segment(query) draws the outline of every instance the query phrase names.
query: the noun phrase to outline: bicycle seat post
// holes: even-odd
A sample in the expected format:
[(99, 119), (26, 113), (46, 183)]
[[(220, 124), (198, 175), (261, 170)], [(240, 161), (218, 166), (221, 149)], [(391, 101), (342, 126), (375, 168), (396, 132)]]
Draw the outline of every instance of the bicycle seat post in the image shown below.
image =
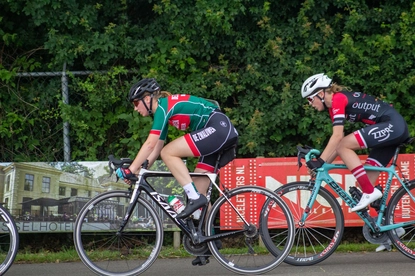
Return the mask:
[(395, 153), (392, 160), (392, 164), (393, 166), (397, 166), (397, 160), (400, 150), (400, 149), (402, 145), (400, 145), (396, 148)]
[(403, 147), (409, 144), (410, 144), (415, 141), (415, 137), (409, 137), (408, 139), (399, 145), (397, 147), (395, 151), (395, 153), (392, 160), (392, 165), (397, 166), (397, 161), (398, 157), (401, 147)]

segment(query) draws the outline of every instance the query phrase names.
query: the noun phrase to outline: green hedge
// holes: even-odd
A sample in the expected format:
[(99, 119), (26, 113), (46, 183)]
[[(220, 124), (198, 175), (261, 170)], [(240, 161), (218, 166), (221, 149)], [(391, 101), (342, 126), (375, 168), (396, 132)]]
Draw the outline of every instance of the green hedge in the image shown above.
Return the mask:
[[(72, 160), (105, 160), (109, 152), (121, 156), (134, 156), (147, 135), (151, 120), (137, 115), (125, 99), (129, 86), (141, 77), (155, 77), (165, 90), (175, 93), (188, 93), (217, 100), (241, 133), (238, 157), (267, 157), (295, 155), (296, 144), (307, 144), (322, 148), (331, 134), (331, 125), (328, 115), (310, 109), (300, 95), (300, 88), (303, 81), (312, 74), (326, 72), (338, 82), (351, 88), (378, 96), (392, 103), (408, 120), (411, 134), (415, 136), (413, 119), (415, 113), (413, 91), (415, 80), (415, 5), (413, 1), (395, 0), (312, 0), (300, 1), (218, 0), (108, 1), (72, 0), (62, 1), (44, 0), (22, 1), (15, 0), (0, 4), (0, 43), (4, 44), (0, 51), (0, 121), (0, 137), (3, 142), (0, 148), (0, 160), (50, 161), (59, 158), (50, 152), (62, 148), (60, 131), (63, 121), (69, 121), (71, 128)], [(67, 107), (59, 103), (62, 92), (58, 89), (47, 90), (51, 83), (35, 80), (22, 86), (16, 81), (15, 72), (60, 71), (65, 62), (69, 70), (103, 70), (109, 73), (91, 75), (83, 78), (74, 76), (71, 82), (72, 100)], [(45, 142), (46, 128), (47, 124), (49, 136), (53, 136), (54, 145)], [(173, 139), (181, 133), (172, 131), (169, 138)], [(347, 126), (348, 132), (356, 126)]]

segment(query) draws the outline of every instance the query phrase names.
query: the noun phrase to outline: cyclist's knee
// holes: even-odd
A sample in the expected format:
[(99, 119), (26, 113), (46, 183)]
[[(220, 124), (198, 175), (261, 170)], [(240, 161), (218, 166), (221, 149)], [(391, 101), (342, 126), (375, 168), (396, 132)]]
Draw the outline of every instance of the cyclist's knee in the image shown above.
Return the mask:
[(163, 161), (166, 162), (164, 161), (171, 159), (169, 158), (173, 157), (173, 155), (170, 149), (170, 147), (166, 146), (160, 151), (160, 156)]
[(360, 147), (358, 143), (354, 137), (350, 136), (347, 136), (340, 140), (340, 141), (337, 145), (335, 151), (336, 149), (337, 154), (341, 155), (340, 154), (350, 150), (354, 151), (360, 149)]

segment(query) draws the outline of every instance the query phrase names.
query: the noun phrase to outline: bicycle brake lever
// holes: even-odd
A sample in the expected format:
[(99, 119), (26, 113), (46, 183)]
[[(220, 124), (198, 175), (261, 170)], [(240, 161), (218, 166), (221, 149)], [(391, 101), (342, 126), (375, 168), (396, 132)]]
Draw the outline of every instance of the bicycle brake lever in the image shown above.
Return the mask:
[(304, 146), (297, 145), (297, 150), (298, 168), (299, 170), (302, 166), (302, 164), (301, 159), (305, 158), (305, 156), (309, 151), (312, 148), (308, 146), (306, 146), (302, 147)]
[(298, 163), (298, 169), (299, 171), (302, 166), (301, 158), (300, 153), (299, 151), (297, 155)]
[[(109, 164), (108, 164), (110, 172), (110, 178), (114, 172), (115, 171), (119, 168), (128, 168), (129, 166), (132, 162), (132, 160), (128, 158), (122, 158), (119, 160), (114, 157), (114, 155), (110, 155), (108, 156), (109, 162)], [(117, 174), (116, 177), (116, 183), (120, 179)], [(134, 180), (133, 178), (132, 180)]]
[(109, 155), (108, 157), (109, 159), (109, 163), (108, 164), (109, 168), (109, 172), (110, 178), (114, 172), (113, 164), (112, 159), (113, 161), (114, 157), (113, 155)]

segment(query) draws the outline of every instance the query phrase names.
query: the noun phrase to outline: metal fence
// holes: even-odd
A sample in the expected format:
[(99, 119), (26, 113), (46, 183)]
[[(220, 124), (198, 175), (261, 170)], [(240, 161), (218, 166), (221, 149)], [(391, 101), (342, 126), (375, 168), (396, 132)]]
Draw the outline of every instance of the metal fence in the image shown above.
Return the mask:
[(62, 72), (40, 72), (18, 73), (12, 81), (0, 81), (0, 150), (0, 162), (41, 161), (51, 162), (58, 161), (71, 162), (71, 154), (70, 124), (61, 118), (61, 103), (67, 105), (82, 100), (82, 96), (76, 91), (80, 90), (74, 76), (81, 78), (95, 74), (104, 74), (104, 71), (67, 71), (64, 64)]

